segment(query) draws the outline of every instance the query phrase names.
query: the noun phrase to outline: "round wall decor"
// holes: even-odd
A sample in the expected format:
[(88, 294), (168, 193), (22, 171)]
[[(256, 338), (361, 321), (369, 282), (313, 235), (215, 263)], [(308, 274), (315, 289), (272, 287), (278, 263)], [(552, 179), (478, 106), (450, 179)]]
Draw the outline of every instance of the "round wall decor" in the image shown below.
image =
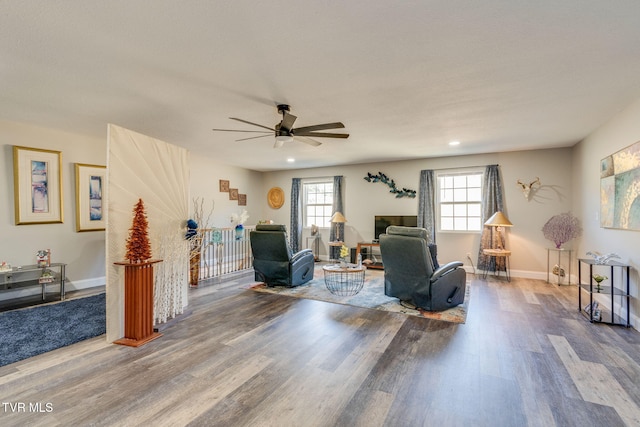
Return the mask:
[(279, 187), (274, 187), (269, 190), (267, 197), (269, 206), (275, 209), (279, 209), (284, 203), (284, 191)]

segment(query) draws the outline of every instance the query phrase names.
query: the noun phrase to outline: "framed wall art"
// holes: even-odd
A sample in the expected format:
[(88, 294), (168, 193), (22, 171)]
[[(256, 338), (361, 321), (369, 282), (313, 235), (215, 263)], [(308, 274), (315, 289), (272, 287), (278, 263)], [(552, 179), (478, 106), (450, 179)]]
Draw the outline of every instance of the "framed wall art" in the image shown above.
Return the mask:
[(15, 225), (58, 223), (63, 223), (62, 170), (62, 155), (60, 151), (49, 150), (17, 146), (13, 146), (14, 190)]
[(219, 180), (219, 191), (222, 192), (229, 192), (229, 181), (227, 180)]
[(617, 152), (601, 160), (600, 169), (600, 180), (601, 210), (600, 216), (601, 227), (628, 230), (640, 230), (640, 141)]
[(105, 188), (106, 182), (106, 166), (76, 163), (75, 168), (76, 221), (76, 232), (93, 231), (101, 231), (106, 229), (106, 208), (105, 204), (106, 200)]
[(238, 205), (241, 206), (246, 206), (247, 202), (247, 195), (245, 194), (238, 194)]
[(234, 188), (230, 188), (229, 191), (229, 200), (238, 200), (238, 189)]

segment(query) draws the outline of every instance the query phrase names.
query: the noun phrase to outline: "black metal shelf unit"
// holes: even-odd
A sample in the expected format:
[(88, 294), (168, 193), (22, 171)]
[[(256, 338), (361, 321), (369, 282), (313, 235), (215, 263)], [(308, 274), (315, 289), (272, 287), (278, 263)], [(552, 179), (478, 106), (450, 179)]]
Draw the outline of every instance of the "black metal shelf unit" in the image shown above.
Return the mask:
[[(593, 323), (600, 323), (630, 327), (630, 314), (629, 310), (630, 294), (630, 266), (614, 261), (609, 261), (605, 264), (598, 264), (592, 259), (578, 259), (578, 310), (584, 315)], [(604, 271), (608, 271), (608, 278), (610, 285), (602, 286), (598, 289), (597, 282), (594, 286), (594, 266), (599, 270), (598, 275)], [(582, 271), (584, 266), (588, 266), (589, 272), (589, 279), (588, 283), (582, 283)], [(588, 304), (582, 307), (582, 295), (584, 291), (588, 294)], [(600, 307), (599, 303), (608, 299), (610, 303), (610, 309), (607, 307)], [(616, 310), (616, 299), (620, 299), (619, 310)], [(598, 310), (592, 309), (597, 302)], [(615, 270), (619, 270), (617, 274)]]

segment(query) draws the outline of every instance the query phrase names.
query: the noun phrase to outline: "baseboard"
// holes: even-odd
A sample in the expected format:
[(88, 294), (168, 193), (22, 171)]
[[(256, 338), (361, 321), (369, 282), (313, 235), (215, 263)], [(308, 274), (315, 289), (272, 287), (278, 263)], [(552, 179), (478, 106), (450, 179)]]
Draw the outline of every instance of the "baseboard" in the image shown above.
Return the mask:
[(104, 286), (106, 283), (106, 276), (101, 276), (103, 277), (99, 277), (81, 280), (73, 281), (67, 281), (65, 284), (65, 291), (72, 291), (90, 288), (100, 286)]

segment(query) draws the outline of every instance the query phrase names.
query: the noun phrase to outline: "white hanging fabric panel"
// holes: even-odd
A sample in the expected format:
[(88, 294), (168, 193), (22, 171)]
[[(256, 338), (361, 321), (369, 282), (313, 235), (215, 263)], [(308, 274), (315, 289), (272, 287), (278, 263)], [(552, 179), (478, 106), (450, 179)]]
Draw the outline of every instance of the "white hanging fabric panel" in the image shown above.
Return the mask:
[(164, 322), (182, 312), (187, 303), (188, 279), (188, 246), (184, 238), (184, 224), (189, 214), (189, 154), (186, 149), (110, 124), (108, 128), (108, 150), (107, 167), (108, 185), (106, 249), (107, 259), (107, 341), (114, 341), (124, 335), (124, 296), (123, 269), (113, 263), (123, 261), (126, 250), (126, 242), (132, 223), (134, 206), (139, 198), (143, 200), (149, 226), (149, 236), (153, 260), (161, 258), (162, 262), (154, 265), (155, 284), (154, 289), (154, 323)]

